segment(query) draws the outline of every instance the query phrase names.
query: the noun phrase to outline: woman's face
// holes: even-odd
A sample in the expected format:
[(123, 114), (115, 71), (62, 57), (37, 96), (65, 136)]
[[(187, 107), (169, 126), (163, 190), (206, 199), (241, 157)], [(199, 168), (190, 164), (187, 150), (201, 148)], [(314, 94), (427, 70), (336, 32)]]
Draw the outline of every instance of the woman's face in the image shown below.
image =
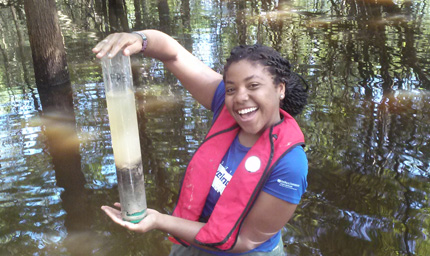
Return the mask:
[(228, 110), (242, 129), (241, 132), (242, 138), (248, 138), (255, 141), (263, 132), (267, 128), (280, 121), (279, 105), (281, 97), (283, 97), (285, 92), (285, 85), (282, 83), (275, 85), (273, 81), (273, 77), (266, 69), (266, 67), (256, 62), (245, 60), (232, 63), (226, 72), (225, 77), (225, 87), (226, 91), (225, 100), (225, 104)]

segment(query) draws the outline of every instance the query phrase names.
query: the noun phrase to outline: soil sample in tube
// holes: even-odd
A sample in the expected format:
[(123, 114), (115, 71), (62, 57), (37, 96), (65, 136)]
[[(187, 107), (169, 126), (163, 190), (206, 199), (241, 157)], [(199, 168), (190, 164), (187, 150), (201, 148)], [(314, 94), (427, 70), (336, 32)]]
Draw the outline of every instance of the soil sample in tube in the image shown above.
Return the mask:
[(111, 59), (104, 57), (102, 63), (110, 127), (116, 169), (121, 207), (121, 213), (124, 220), (137, 223), (145, 217), (147, 207), (140, 147), (136, 108), (132, 82), (130, 63), (129, 57), (124, 56), (120, 53)]

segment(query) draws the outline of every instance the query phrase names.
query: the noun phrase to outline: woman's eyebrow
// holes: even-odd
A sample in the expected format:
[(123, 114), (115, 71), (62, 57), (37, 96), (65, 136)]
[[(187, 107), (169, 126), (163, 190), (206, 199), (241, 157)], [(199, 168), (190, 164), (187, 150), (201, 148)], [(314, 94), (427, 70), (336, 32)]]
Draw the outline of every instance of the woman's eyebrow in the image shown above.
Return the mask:
[(244, 81), (248, 81), (254, 78), (260, 78), (260, 76), (256, 75), (252, 74), (254, 75), (251, 75), (245, 78)]
[[(261, 79), (261, 77), (257, 75), (253, 74), (254, 75), (251, 75), (243, 79), (245, 82), (251, 80), (255, 78), (257, 78)], [(235, 82), (228, 80), (226, 80), (225, 83), (235, 84), (233, 83)]]

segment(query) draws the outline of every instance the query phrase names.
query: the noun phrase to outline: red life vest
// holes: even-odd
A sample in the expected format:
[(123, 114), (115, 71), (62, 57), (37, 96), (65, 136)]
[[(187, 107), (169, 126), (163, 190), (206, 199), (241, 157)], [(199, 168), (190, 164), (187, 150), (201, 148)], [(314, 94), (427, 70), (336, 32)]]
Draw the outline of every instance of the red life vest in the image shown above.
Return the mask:
[[(304, 136), (294, 118), (280, 108), (283, 117), (283, 121), (267, 129), (263, 133), (241, 162), (216, 204), (207, 222), (200, 230), (195, 238), (195, 243), (225, 251), (230, 249), (235, 245), (239, 232), (242, 223), (277, 162), (291, 149), (298, 145), (304, 145)], [(201, 145), (193, 156), (187, 168), (181, 187), (178, 201), (172, 215), (194, 221), (198, 221), (200, 217), (208, 195), (220, 163), (238, 133), (240, 128), (224, 106)], [(186, 246), (189, 244), (176, 238), (171, 240), (177, 243), (177, 241)]]

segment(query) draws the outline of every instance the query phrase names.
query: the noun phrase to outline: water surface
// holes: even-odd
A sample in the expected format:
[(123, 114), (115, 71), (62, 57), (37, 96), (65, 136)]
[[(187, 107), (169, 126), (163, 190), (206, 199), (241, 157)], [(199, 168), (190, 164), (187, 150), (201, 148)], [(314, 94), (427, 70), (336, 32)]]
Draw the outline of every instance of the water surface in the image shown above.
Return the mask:
[[(284, 250), (290, 255), (430, 255), (430, 154), (428, 125), (430, 121), (430, 75), (429, 64), (430, 10), (427, 1), (374, 1), (370, 0), (320, 1), (303, 0), (283, 1), (163, 1), (123, 1), (87, 1), (57, 1), (57, 7), (66, 49), (73, 97), (71, 115), (49, 112), (42, 107), (41, 98), (34, 80), (33, 67), (23, 7), (19, 0), (0, 6), (0, 163), (0, 255), (167, 255), (171, 245), (165, 233), (153, 231), (143, 235), (126, 231), (110, 222), (99, 207), (118, 201), (117, 185), (100, 64), (90, 51), (98, 41), (111, 32), (155, 28), (169, 33), (212, 68), (220, 72), (231, 48), (238, 44), (262, 43), (274, 47), (290, 60), (296, 72), (302, 75), (310, 84), (309, 106), (297, 118), (305, 134), (309, 161), (308, 189), (293, 218), (283, 229)], [(211, 113), (195, 102), (161, 63), (138, 55), (132, 58), (142, 153), (144, 165), (148, 206), (170, 214), (176, 201), (180, 179), (188, 161), (210, 126)]]

